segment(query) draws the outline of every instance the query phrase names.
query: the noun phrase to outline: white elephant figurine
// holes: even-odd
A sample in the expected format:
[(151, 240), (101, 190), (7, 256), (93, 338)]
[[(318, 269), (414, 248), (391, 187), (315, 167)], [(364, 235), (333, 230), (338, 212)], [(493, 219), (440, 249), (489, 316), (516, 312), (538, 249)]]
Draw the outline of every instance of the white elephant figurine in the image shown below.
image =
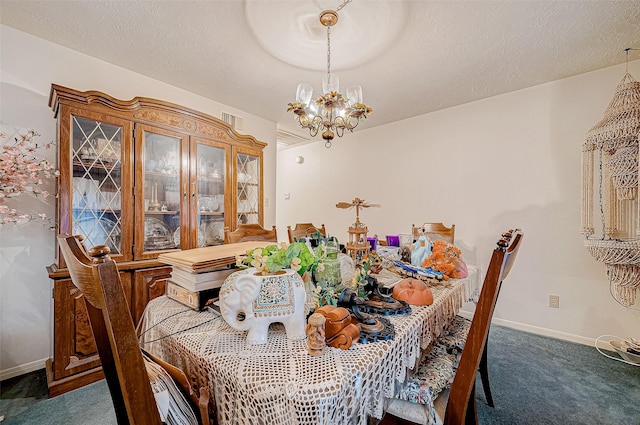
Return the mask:
[(254, 267), (245, 270), (236, 272), (228, 276), (220, 290), (220, 308), (222, 316), (231, 327), (241, 331), (248, 330), (247, 341), (250, 345), (266, 344), (269, 325), (275, 322), (280, 322), (284, 324), (288, 338), (293, 340), (306, 339), (306, 333), (305, 307), (306, 295), (303, 281), (298, 273), (290, 269), (285, 269), (269, 275), (261, 275)]

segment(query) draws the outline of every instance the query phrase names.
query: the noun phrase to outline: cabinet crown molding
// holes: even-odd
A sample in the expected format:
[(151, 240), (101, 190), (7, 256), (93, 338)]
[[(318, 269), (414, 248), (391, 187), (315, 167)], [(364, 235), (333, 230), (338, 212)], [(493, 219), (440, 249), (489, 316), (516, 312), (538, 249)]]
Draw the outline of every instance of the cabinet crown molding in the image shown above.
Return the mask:
[(99, 91), (79, 91), (52, 83), (49, 101), (49, 105), (54, 112), (54, 119), (59, 115), (61, 105), (84, 108), (90, 105), (94, 107), (104, 106), (104, 113), (151, 124), (166, 126), (174, 130), (183, 131), (214, 138), (228, 143), (261, 149), (267, 146), (267, 143), (258, 140), (253, 136), (239, 133), (227, 123), (216, 117), (173, 103), (156, 99), (143, 97), (136, 97), (130, 100), (121, 100)]

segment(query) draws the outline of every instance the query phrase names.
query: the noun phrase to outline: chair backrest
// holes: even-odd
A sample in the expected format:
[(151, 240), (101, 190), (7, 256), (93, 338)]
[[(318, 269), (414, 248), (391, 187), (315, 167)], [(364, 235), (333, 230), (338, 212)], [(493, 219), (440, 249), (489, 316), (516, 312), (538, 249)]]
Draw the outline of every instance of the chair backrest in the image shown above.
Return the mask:
[(148, 424), (161, 425), (161, 421), (134, 327), (133, 322), (121, 283), (116, 264), (109, 256), (109, 248), (103, 245), (94, 247), (88, 252), (84, 246), (81, 236), (58, 235), (58, 242), (73, 283), (82, 292), (101, 363), (113, 402), (118, 424)]
[(225, 244), (249, 241), (270, 241), (277, 242), (277, 237), (276, 226), (274, 225), (270, 231), (257, 224), (239, 224), (237, 229), (235, 231), (231, 231), (229, 227), (225, 227), (224, 232), (224, 240)]
[(476, 374), (487, 339), (493, 313), (502, 281), (506, 278), (513, 265), (524, 233), (518, 229), (503, 233), (493, 252), (484, 281), (457, 371), (451, 387), (444, 420), (444, 425), (477, 424), (477, 411), (475, 401), (475, 386)]
[(440, 222), (436, 223), (424, 223), (417, 227), (412, 224), (412, 235), (414, 239), (418, 238), (420, 235), (425, 234), (431, 240), (444, 240), (450, 244), (454, 244), (455, 224), (452, 224), (451, 227), (446, 227), (443, 223)]
[(299, 240), (303, 237), (307, 237), (315, 233), (319, 232), (322, 236), (326, 237), (326, 230), (324, 224), (319, 227), (315, 226), (311, 223), (297, 223), (295, 227), (292, 230), (291, 226), (287, 226), (288, 237), (289, 239), (289, 243), (293, 243), (294, 241)]

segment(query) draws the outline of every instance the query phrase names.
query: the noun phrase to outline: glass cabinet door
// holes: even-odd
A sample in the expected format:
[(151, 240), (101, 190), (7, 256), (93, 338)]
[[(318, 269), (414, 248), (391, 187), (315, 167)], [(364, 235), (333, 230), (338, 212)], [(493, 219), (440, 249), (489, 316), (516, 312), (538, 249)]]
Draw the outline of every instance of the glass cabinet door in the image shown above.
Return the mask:
[(182, 166), (183, 159), (187, 157), (187, 145), (185, 141), (188, 136), (143, 125), (136, 125), (136, 153), (138, 166), (136, 170), (136, 208), (135, 231), (136, 241), (143, 241), (143, 243), (136, 242), (136, 258), (149, 258), (157, 256), (158, 252), (189, 247), (186, 225), (182, 226), (182, 210), (187, 207), (187, 181), (183, 175), (186, 168)]
[(236, 226), (240, 224), (261, 224), (262, 217), (261, 192), (261, 157), (257, 155), (238, 149), (235, 156), (236, 188), (235, 187), (236, 199)]
[(200, 140), (195, 139), (191, 145), (191, 156), (196, 158), (191, 174), (192, 196), (191, 206), (193, 210), (191, 216), (192, 224), (192, 240), (197, 241), (197, 247), (219, 245), (224, 243), (225, 212), (228, 207), (225, 195), (228, 191), (227, 182), (228, 182), (227, 169), (229, 150), (226, 146), (212, 141)]
[(127, 206), (131, 200), (131, 192), (125, 193), (123, 188), (131, 186), (131, 176), (123, 171), (128, 163), (123, 166), (123, 158), (127, 158), (128, 146), (127, 134), (131, 134), (130, 125), (125, 121), (105, 119), (104, 115), (95, 115), (101, 119), (92, 119), (92, 113), (85, 116), (70, 114), (69, 118), (70, 140), (71, 171), (70, 178), (71, 189), (69, 193), (70, 199), (60, 199), (70, 204), (70, 228), (65, 228), (68, 222), (61, 220), (61, 232), (84, 236), (85, 247), (90, 248), (97, 245), (105, 245), (109, 247), (113, 259), (131, 259), (131, 237), (129, 228), (123, 224), (123, 217), (131, 213)]

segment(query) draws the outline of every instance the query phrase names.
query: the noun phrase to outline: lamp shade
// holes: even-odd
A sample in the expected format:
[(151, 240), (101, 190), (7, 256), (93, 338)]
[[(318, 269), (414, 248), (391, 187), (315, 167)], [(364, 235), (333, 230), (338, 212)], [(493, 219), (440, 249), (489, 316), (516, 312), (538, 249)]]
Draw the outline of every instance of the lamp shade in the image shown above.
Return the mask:
[(595, 149), (602, 148), (613, 154), (617, 149), (638, 144), (638, 134), (640, 134), (640, 83), (633, 78), (629, 73), (626, 73), (622, 80), (617, 87), (613, 98), (605, 111), (603, 119), (590, 129), (587, 135), (586, 142)]
[(313, 91), (313, 89), (311, 85), (307, 83), (300, 83), (297, 88), (296, 101), (299, 102), (306, 107), (309, 106)]
[(323, 77), (322, 83), (323, 85), (323, 95), (331, 92), (339, 92), (339, 78), (336, 74), (330, 73)]
[(346, 95), (349, 100), (349, 104), (352, 106), (358, 103), (363, 103), (362, 100), (362, 87), (359, 85), (355, 85), (357, 86), (352, 86), (348, 87), (346, 91)]

